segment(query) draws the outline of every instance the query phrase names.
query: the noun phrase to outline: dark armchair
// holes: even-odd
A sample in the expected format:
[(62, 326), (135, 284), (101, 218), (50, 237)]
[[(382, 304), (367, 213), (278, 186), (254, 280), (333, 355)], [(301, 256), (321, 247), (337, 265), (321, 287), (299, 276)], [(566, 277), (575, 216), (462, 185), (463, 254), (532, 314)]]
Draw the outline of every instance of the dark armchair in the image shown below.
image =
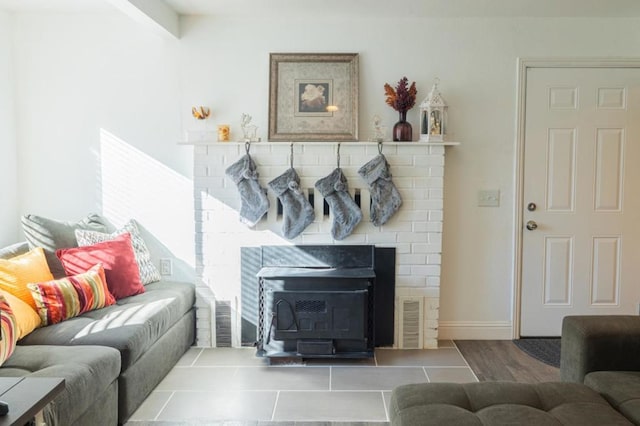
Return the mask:
[(640, 316), (632, 316), (569, 316), (564, 318), (562, 330), (561, 367), (561, 380), (582, 383), (588, 373), (596, 371), (640, 371)]

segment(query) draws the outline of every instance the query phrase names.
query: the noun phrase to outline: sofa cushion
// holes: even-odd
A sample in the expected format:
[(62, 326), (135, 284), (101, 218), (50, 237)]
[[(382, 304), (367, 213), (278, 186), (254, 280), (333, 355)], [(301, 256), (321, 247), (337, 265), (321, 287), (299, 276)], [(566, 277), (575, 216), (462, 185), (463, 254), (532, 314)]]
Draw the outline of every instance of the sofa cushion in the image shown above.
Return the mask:
[(45, 417), (47, 424), (58, 425), (72, 425), (87, 409), (91, 407), (97, 397), (104, 393), (118, 377), (120, 370), (120, 358), (118, 352), (112, 348), (97, 346), (69, 347), (59, 346), (34, 346), (24, 347), (18, 346), (13, 355), (0, 369), (0, 377), (20, 377), (24, 376), (41, 377), (60, 377), (65, 379), (65, 390), (54, 399), (54, 403), (48, 405), (45, 409)]
[(43, 326), (54, 324), (68, 319), (89, 311), (114, 304), (115, 300), (107, 288), (104, 268), (101, 264), (97, 264), (85, 273), (45, 282), (29, 284)]
[(131, 365), (161, 336), (166, 332), (193, 307), (195, 300), (195, 290), (193, 284), (175, 282), (161, 281), (147, 285), (145, 293), (121, 299), (113, 305), (86, 313), (57, 324), (37, 329), (20, 341), (18, 345), (101, 345), (113, 347), (120, 351), (122, 360), (122, 372)]
[(613, 407), (619, 411), (636, 424), (640, 424), (640, 372), (635, 371), (631, 372), (617, 371), (601, 371), (587, 374), (585, 378), (585, 384), (601, 394)]
[(131, 240), (141, 280), (144, 285), (159, 281), (161, 277), (159, 272), (151, 260), (151, 255), (141, 235), (136, 222), (132, 219), (125, 224), (121, 229), (117, 230), (110, 234), (94, 231), (77, 229), (75, 232), (76, 238), (79, 246), (85, 246), (107, 241), (111, 240), (120, 235), (128, 232), (131, 236)]
[(37, 309), (30, 291), (27, 286), (28, 283), (52, 280), (53, 278), (42, 248), (36, 247), (28, 252), (9, 259), (0, 259), (0, 288), (14, 295), (22, 300), (34, 309)]
[(57, 254), (68, 276), (85, 272), (99, 262), (103, 265), (109, 290), (116, 299), (142, 293), (146, 290), (142, 284), (131, 241), (130, 233), (125, 233), (111, 240), (98, 243), (88, 246), (57, 250)]
[(631, 425), (626, 418), (616, 411), (598, 394), (587, 386), (573, 383), (546, 383), (532, 384), (501, 382), (482, 382), (465, 384), (443, 383), (425, 383), (400, 386), (393, 391), (389, 407), (391, 425), (485, 425), (570, 425)]
[(31, 248), (39, 247), (43, 247), (49, 267), (54, 278), (60, 278), (65, 276), (65, 272), (60, 262), (56, 256), (55, 251), (62, 248), (78, 247), (75, 235), (75, 229), (88, 229), (105, 232), (107, 228), (105, 219), (96, 214), (91, 214), (78, 222), (64, 222), (46, 218), (35, 215), (26, 215), (21, 218), (23, 231), (28, 242)]

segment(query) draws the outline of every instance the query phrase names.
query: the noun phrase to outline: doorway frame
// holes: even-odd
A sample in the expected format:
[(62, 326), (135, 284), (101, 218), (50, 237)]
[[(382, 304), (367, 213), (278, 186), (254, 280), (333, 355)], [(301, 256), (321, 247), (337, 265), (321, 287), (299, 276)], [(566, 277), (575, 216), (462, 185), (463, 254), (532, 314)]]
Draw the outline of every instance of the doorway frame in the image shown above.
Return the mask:
[(512, 334), (514, 339), (519, 339), (521, 335), (522, 289), (522, 252), (524, 204), (523, 194), (524, 186), (524, 155), (526, 104), (527, 70), (534, 68), (640, 68), (640, 58), (625, 57), (603, 58), (525, 58), (518, 57), (517, 62), (517, 99), (516, 122), (515, 174), (514, 219), (514, 230), (513, 237), (514, 257), (513, 280), (514, 284), (512, 322)]

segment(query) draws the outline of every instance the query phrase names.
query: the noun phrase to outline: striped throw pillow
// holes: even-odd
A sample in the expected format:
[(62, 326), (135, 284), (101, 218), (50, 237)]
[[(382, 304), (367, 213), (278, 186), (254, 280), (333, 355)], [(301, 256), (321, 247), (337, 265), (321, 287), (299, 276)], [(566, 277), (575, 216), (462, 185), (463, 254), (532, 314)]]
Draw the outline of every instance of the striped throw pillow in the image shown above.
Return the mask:
[(46, 282), (27, 284), (35, 301), (42, 326), (55, 324), (89, 311), (114, 304), (115, 300), (107, 288), (105, 273), (102, 264), (97, 264), (84, 273)]
[(0, 366), (11, 356), (15, 349), (17, 338), (17, 326), (15, 317), (11, 308), (4, 296), (0, 295), (0, 330), (2, 339), (0, 341)]

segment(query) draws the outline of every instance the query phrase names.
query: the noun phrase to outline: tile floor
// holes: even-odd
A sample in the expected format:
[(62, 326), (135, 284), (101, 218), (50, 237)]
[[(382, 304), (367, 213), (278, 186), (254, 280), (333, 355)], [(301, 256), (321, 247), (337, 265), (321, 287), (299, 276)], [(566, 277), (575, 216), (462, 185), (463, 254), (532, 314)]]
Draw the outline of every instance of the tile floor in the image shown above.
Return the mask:
[(442, 341), (436, 350), (408, 350), (376, 349), (374, 359), (348, 360), (284, 360), (270, 365), (266, 359), (255, 357), (255, 348), (191, 348), (131, 418), (127, 425), (154, 424), (209, 424), (223, 422), (252, 422), (257, 425), (266, 422), (283, 422), (289, 424), (301, 422), (342, 422), (373, 423), (389, 422), (388, 405), (392, 389), (401, 384), (421, 382), (468, 382), (478, 380), (459, 351), (451, 341)]

